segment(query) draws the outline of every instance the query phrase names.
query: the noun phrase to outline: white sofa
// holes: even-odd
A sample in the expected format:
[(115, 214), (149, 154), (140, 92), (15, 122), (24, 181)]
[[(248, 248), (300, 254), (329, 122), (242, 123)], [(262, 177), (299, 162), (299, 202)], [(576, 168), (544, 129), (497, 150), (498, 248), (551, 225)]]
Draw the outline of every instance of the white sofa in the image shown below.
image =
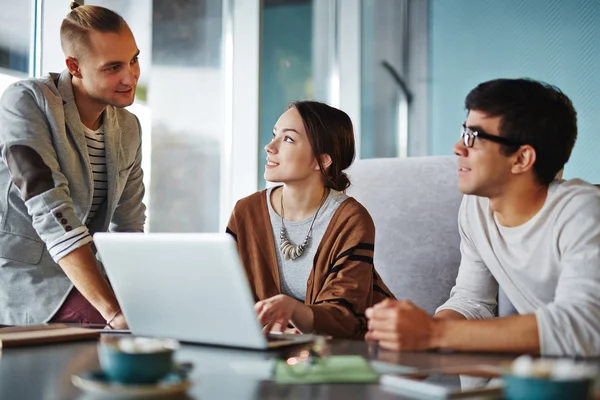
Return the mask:
[(431, 313), (448, 298), (455, 281), (460, 262), (459, 237), (457, 222), (458, 210), (463, 196), (457, 188), (457, 171), (456, 156), (432, 156), (426, 157), (357, 160), (349, 171), (351, 186), (347, 191), (366, 207), (374, 219), (376, 232), (374, 264), (384, 281), (397, 298), (410, 300)]

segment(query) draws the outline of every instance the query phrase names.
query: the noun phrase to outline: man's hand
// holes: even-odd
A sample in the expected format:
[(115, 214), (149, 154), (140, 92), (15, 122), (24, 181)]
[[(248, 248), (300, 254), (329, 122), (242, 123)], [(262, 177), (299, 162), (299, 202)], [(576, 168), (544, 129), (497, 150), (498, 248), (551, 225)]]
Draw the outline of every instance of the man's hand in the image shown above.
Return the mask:
[(109, 328), (114, 329), (129, 329), (128, 325), (122, 312), (120, 310), (119, 312), (115, 317), (110, 323)]
[(366, 315), (369, 320), (368, 325), (369, 330), (364, 340), (371, 341), (378, 341), (381, 347), (394, 350), (427, 350), (435, 348), (435, 339), (440, 321), (434, 319), (424, 311), (409, 301), (385, 300), (366, 310)]
[(270, 332), (275, 326), (277, 323), (277, 327), (282, 333), (288, 326), (288, 324), (293, 318), (297, 308), (301, 303), (294, 299), (288, 296), (280, 294), (264, 300), (257, 302), (254, 307), (258, 315), (258, 318), (265, 332)]

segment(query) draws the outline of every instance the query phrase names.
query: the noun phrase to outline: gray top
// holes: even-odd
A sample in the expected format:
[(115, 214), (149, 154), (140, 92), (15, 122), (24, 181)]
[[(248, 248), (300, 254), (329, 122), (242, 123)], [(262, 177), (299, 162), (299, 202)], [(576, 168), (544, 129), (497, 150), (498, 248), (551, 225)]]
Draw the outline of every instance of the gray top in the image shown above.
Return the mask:
[(542, 355), (583, 356), (600, 356), (600, 190), (581, 180), (551, 182), (544, 206), (536, 215), (524, 224), (510, 228), (500, 225), (489, 205), (489, 199), (475, 196), (465, 196), (459, 212), (459, 224), (462, 257), (456, 284), (452, 290), (450, 299), (437, 310), (452, 309), (470, 319), (493, 318), (499, 284), (520, 314), (536, 314)]
[[(280, 250), (281, 238), (280, 239), (281, 217), (274, 210), (270, 200), (273, 188), (268, 188), (266, 194), (273, 235), (276, 247), (277, 260), (281, 283), (281, 290), (283, 294), (293, 297), (302, 302), (305, 301), (307, 281), (312, 269), (314, 256), (332, 217), (340, 204), (348, 198), (345, 193), (331, 190), (318, 213), (313, 226), (310, 240), (302, 255), (294, 260), (285, 260)], [(296, 246), (304, 241), (314, 216), (309, 218), (301, 221), (289, 221), (284, 218), (284, 222), (289, 240)]]

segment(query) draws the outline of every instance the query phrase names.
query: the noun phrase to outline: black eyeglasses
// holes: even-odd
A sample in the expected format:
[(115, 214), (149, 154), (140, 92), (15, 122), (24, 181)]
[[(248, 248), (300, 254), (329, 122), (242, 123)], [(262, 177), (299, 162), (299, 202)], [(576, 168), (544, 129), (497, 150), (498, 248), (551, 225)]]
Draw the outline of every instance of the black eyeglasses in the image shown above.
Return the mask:
[(461, 133), (461, 137), (465, 146), (469, 148), (473, 147), (476, 138), (486, 139), (497, 143), (509, 146), (513, 146), (518, 147), (523, 145), (524, 143), (506, 138), (501, 136), (493, 135), (487, 133), (481, 130), (474, 130), (470, 128), (463, 123)]

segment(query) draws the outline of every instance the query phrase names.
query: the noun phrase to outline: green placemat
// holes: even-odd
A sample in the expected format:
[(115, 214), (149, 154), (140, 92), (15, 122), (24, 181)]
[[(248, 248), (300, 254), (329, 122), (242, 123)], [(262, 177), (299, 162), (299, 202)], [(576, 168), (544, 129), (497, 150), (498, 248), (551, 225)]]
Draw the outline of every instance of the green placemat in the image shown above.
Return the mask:
[(378, 382), (379, 376), (371, 367), (365, 358), (361, 356), (331, 356), (321, 359), (318, 363), (308, 366), (302, 364), (290, 366), (283, 360), (279, 360), (275, 367), (275, 382), (281, 384), (331, 383), (371, 383)]

